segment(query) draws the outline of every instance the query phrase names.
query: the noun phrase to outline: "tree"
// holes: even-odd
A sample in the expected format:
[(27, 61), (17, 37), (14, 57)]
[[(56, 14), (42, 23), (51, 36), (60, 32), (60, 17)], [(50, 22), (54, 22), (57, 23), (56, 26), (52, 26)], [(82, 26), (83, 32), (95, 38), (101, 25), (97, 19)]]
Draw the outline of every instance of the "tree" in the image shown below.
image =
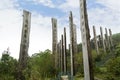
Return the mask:
[(107, 62), (107, 68), (108, 74), (106, 78), (108, 79), (106, 80), (110, 79), (108, 80), (120, 80), (120, 57), (115, 58), (111, 59)]
[(0, 80), (13, 80), (14, 78), (15, 69), (16, 69), (17, 60), (10, 56), (11, 55), (7, 52), (9, 51), (4, 51), (2, 55), (2, 57), (0, 61)]
[(44, 78), (49, 78), (54, 76), (56, 73), (54, 66), (54, 64), (53, 55), (52, 55), (50, 50), (46, 50), (43, 52), (33, 54), (30, 61), (32, 62), (30, 63), (32, 66), (32, 72), (31, 77), (33, 80), (37, 80), (41, 78), (42, 78), (42, 80), (46, 79)]

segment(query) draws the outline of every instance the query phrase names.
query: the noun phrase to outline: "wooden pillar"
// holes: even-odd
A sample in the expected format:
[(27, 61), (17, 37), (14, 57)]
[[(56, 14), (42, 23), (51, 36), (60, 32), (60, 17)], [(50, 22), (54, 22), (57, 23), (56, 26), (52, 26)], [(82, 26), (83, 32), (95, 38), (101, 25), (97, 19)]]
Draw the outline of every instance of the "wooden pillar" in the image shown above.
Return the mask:
[(77, 34), (76, 25), (74, 23), (73, 28), (74, 40), (74, 53), (77, 54)]
[(71, 55), (71, 61), (72, 59), (71, 64), (71, 69), (72, 67), (71, 72), (71, 76), (74, 76), (75, 74), (74, 70), (75, 72), (74, 68), (75, 70), (74, 65), (74, 56), (73, 58), (74, 54), (74, 38), (73, 25), (73, 19), (72, 12), (70, 10), (69, 23), (70, 21), (69, 27), (70, 25), (70, 47), (71, 51), (70, 49), (71, 53), (70, 51)]
[(100, 30), (102, 42), (104, 53), (106, 53), (106, 49), (104, 40), (102, 27), (100, 27)]
[(77, 65), (75, 63), (76, 60), (75, 57), (78, 52), (77, 47), (77, 33), (76, 26), (77, 25), (73, 24), (73, 28), (74, 40), (74, 46), (73, 44), (74, 52), (73, 58), (74, 60), (73, 59), (74, 63), (73, 66), (74, 64), (74, 73), (75, 75), (78, 71), (77, 70)]
[(60, 39), (59, 46), (59, 66), (61, 73), (62, 71), (61, 63), (62, 65), (61, 58), (62, 56), (61, 55), (62, 51), (61, 53), (62, 49), (61, 51), (61, 44), (62, 44)]
[(96, 52), (99, 56), (99, 50), (97, 40), (96, 31), (95, 26), (93, 26), (93, 30), (94, 38), (94, 42), (96, 50)]
[(101, 35), (98, 35), (98, 46), (100, 49), (102, 45), (101, 44)]
[(61, 72), (64, 72), (64, 52), (63, 39), (63, 35), (61, 35)]
[(64, 72), (66, 75), (67, 71), (67, 57), (66, 44), (66, 28), (64, 28)]
[(71, 69), (70, 67), (71, 73), (71, 77), (74, 75), (73, 70), (73, 58), (72, 47), (70, 43), (70, 57)]
[(28, 53), (29, 43), (30, 30), (31, 24), (31, 13), (25, 10), (23, 10), (23, 24), (22, 31), (21, 42), (20, 47), (19, 60), (19, 65), (18, 69), (20, 74), (17, 76), (19, 76), (19, 80), (25, 80), (25, 77), (23, 73), (22, 74), (23, 71), (27, 66)]
[(68, 56), (69, 60), (68, 60), (70, 64), (68, 66), (68, 72), (72, 73), (71, 72), (71, 53), (70, 44), (68, 44), (69, 49), (69, 53)]
[(80, 0), (80, 17), (81, 21), (80, 19), (81, 23), (80, 21), (81, 27), (81, 31), (82, 43), (83, 57), (84, 71), (84, 80), (94, 80), (94, 75), (92, 74), (94, 74), (92, 61), (92, 57), (90, 45), (90, 35), (88, 21), (87, 11), (86, 4), (86, 0)]
[(58, 64), (58, 60), (57, 47), (57, 19), (53, 18), (51, 19), (52, 23), (52, 54), (54, 55), (55, 63), (55, 67), (57, 70)]
[(61, 51), (61, 39), (60, 41), (57, 45), (57, 49), (58, 57), (58, 67), (60, 70), (61, 66), (60, 68), (61, 61), (60, 58), (61, 60), (61, 55), (60, 57)]
[(108, 46), (108, 50), (110, 50), (110, 44), (108, 35), (107, 28), (105, 28), (106, 36), (106, 45)]
[(108, 49), (107, 38), (106, 34), (104, 34), (105, 38), (104, 40), (106, 49), (107, 52)]
[(113, 49), (114, 46), (113, 45), (112, 34), (112, 32), (110, 28), (109, 30), (110, 40), (111, 48)]

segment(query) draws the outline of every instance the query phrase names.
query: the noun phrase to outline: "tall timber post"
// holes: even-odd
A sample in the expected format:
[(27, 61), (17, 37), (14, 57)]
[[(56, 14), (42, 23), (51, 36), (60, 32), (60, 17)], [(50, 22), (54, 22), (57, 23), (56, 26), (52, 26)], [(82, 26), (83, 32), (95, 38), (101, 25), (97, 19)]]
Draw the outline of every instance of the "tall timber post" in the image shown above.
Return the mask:
[(73, 44), (74, 52), (73, 57), (74, 61), (73, 59), (74, 63), (73, 66), (74, 64), (74, 73), (75, 75), (78, 71), (77, 68), (78, 70), (76, 63), (75, 65), (76, 58), (75, 57), (78, 52), (77, 49), (77, 29), (75, 24), (73, 24), (73, 29), (74, 41), (74, 46)]
[(58, 59), (57, 46), (57, 19), (53, 18), (51, 19), (52, 21), (52, 52), (54, 56), (55, 63), (55, 67), (57, 70), (58, 66)]
[(94, 80), (94, 74), (93, 70), (92, 57), (90, 45), (90, 35), (88, 21), (87, 11), (86, 4), (86, 0), (80, 0), (80, 15), (81, 23), (80, 21), (81, 27), (81, 31), (82, 43), (83, 57), (84, 71), (84, 80)]
[(70, 23), (69, 22), (70, 32), (70, 47), (71, 51), (70, 49), (71, 61), (71, 76), (74, 76), (75, 75), (75, 71), (74, 68), (75, 70), (74, 63), (74, 35), (73, 28), (74, 24), (73, 26), (73, 20), (72, 11), (70, 11), (69, 21)]
[(110, 28), (109, 30), (110, 40), (111, 48), (113, 49), (114, 48), (113, 43), (112, 36), (112, 32)]
[(60, 39), (59, 46), (59, 68), (61, 71), (62, 73), (61, 64), (62, 64), (61, 59), (62, 55), (61, 57), (61, 50), (62, 52), (61, 47), (61, 41)]
[(67, 71), (67, 57), (66, 44), (66, 28), (64, 28), (64, 72), (66, 75)]
[(99, 50), (97, 40), (96, 31), (95, 26), (93, 26), (93, 30), (94, 38), (94, 42), (97, 54), (99, 55)]
[(57, 45), (57, 49), (58, 57), (58, 69), (60, 69), (60, 62), (61, 64), (60, 60), (61, 48), (60, 47), (61, 43), (61, 39), (60, 41)]
[(73, 28), (74, 40), (74, 53), (77, 54), (77, 29), (75, 24), (74, 23)]
[(63, 39), (63, 35), (61, 35), (61, 71), (63, 74), (64, 70), (64, 50)]
[(104, 39), (103, 34), (103, 30), (101, 26), (100, 28), (101, 37), (102, 41), (102, 44), (104, 52), (105, 53), (106, 53), (106, 49)]
[(106, 36), (106, 45), (108, 46), (108, 50), (110, 50), (110, 44), (108, 35), (107, 28), (105, 28)]
[(20, 47), (19, 60), (19, 68), (18, 66), (19, 70), (18, 68), (19, 72), (18, 77), (19, 79), (17, 80), (25, 80), (25, 77), (23, 73), (22, 74), (23, 71), (27, 66), (28, 53), (29, 43), (30, 30), (31, 24), (31, 13), (25, 10), (23, 10), (23, 24), (22, 31), (21, 42)]

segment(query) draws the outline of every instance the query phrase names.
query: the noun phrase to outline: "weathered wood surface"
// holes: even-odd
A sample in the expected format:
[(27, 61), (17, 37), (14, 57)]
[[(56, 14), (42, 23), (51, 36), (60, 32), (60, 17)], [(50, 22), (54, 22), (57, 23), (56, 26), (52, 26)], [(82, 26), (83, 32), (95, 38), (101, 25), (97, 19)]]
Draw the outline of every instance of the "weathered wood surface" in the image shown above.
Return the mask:
[(73, 57), (72, 48), (71, 50), (72, 47), (70, 43), (70, 57), (71, 69), (71, 77), (74, 75), (73, 70)]
[(106, 49), (104, 39), (103, 34), (103, 30), (101, 26), (100, 28), (101, 37), (102, 41), (102, 44), (104, 52), (105, 53), (106, 53)]
[(57, 49), (58, 57), (58, 66), (59, 70), (61, 68), (60, 64), (61, 66), (61, 59), (60, 61), (61, 57), (61, 39), (60, 41), (57, 45)]
[(27, 11), (24, 10), (23, 13), (23, 21), (22, 34), (21, 39), (20, 50), (19, 59), (19, 63), (21, 67), (21, 69), (24, 69), (26, 67), (27, 63), (28, 54), (29, 42), (30, 31), (31, 23), (31, 13)]
[(57, 70), (58, 66), (58, 59), (57, 46), (57, 19), (53, 18), (51, 19), (52, 23), (52, 52), (54, 55), (55, 63), (55, 67)]
[(61, 72), (64, 72), (64, 52), (63, 39), (63, 35), (61, 35)]
[(96, 52), (99, 56), (99, 51), (97, 39), (95, 26), (93, 26), (93, 30), (94, 38), (94, 42), (96, 50)]
[(78, 52), (77, 47), (77, 28), (75, 24), (73, 24), (73, 29), (74, 41), (73, 47), (74, 49), (73, 59), (75, 60), (73, 60), (74, 62), (73, 66), (74, 64), (74, 75), (78, 72), (77, 69), (77, 65), (75, 64), (76, 58), (75, 57)]
[(112, 33), (111, 29), (109, 29), (110, 41), (111, 49), (115, 49), (114, 48), (112, 37)]
[(61, 48), (61, 44), (62, 44), (60, 39), (59, 46), (59, 67), (62, 72), (62, 66), (61, 68), (62, 62), (61, 63), (62, 59), (61, 61), (62, 57), (61, 50), (62, 52)]
[(31, 20), (31, 13), (25, 10), (23, 12), (23, 23), (22, 32), (21, 41), (20, 48), (19, 59), (18, 72), (18, 79), (16, 80), (25, 80), (25, 77), (23, 73), (22, 74), (23, 71), (27, 66), (28, 53), (29, 45), (29, 38), (30, 34)]
[(64, 72), (66, 75), (67, 71), (67, 57), (66, 44), (66, 28), (64, 28)]
[(110, 43), (108, 34), (107, 29), (108, 28), (105, 28), (106, 36), (106, 46), (108, 49), (109, 51), (110, 49)]
[(83, 58), (84, 70), (84, 80), (94, 80), (94, 77), (93, 72), (94, 74), (93, 69), (92, 58), (90, 44), (90, 35), (88, 22), (87, 11), (86, 4), (86, 0), (80, 0), (80, 17), (81, 21), (80, 19), (81, 23), (80, 21), (81, 26), (81, 30), (82, 42)]
[(101, 48), (102, 46), (102, 45), (101, 42), (102, 44), (101, 36), (102, 35), (98, 35), (98, 47)]
[(75, 74), (74, 70), (75, 72), (74, 68), (75, 70), (74, 63), (74, 38), (73, 25), (73, 18), (71, 10), (70, 13), (69, 19), (70, 25), (69, 23), (70, 31), (70, 47), (71, 51), (70, 49), (71, 59), (71, 76), (75, 75)]
[(75, 24), (73, 24), (73, 28), (74, 40), (74, 54), (77, 54), (77, 29)]

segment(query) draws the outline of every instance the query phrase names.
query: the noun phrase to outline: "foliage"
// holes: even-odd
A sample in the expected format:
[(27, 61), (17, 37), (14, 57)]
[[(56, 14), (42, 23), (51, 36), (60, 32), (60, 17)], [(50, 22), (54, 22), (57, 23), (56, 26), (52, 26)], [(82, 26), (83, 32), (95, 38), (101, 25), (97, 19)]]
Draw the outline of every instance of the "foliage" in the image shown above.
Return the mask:
[[(53, 55), (52, 55), (50, 50), (45, 50), (44, 52), (36, 53), (32, 55), (32, 56), (28, 58), (28, 63), (26, 69), (22, 72), (25, 77), (25, 80), (45, 80), (43, 79), (54, 77), (54, 76), (56, 73), (56, 71), (54, 67)], [(17, 60), (12, 57), (7, 53), (3, 53), (2, 56), (1, 60), (0, 61), (0, 80), (15, 80), (15, 77), (16, 79), (18, 73), (17, 72), (17, 66), (18, 68), (17, 64), (18, 64)]]
[[(120, 72), (120, 33), (118, 34), (113, 35), (113, 43), (115, 44), (114, 46), (114, 50), (110, 52), (111, 51), (107, 51), (105, 54), (102, 48), (99, 48), (99, 50), (100, 54), (96, 54), (96, 52), (92, 41), (91, 40), (92, 48), (92, 56), (94, 68), (95, 77), (105, 80), (120, 80), (120, 76), (119, 78)], [(23, 70), (23, 75), (25, 76), (26, 80), (49, 80), (54, 78), (59, 72), (59, 71), (55, 69), (54, 64), (54, 55), (50, 53), (52, 52), (49, 50), (45, 50), (45, 51), (33, 54), (32, 56), (28, 58), (28, 62), (27, 66), (25, 70)], [(0, 80), (15, 80), (15, 78), (17, 74), (17, 67), (18, 61), (12, 57), (10, 55), (7, 51), (4, 51), (0, 60)], [(74, 55), (75, 62), (76, 74), (75, 76), (76, 80), (84, 77), (83, 65), (82, 44), (80, 44), (82, 43), (78, 44), (78, 53)], [(69, 73), (70, 71), (70, 65), (71, 67), (70, 58), (70, 53), (68, 49), (67, 52), (67, 68)]]
[(47, 77), (50, 78), (50, 77), (54, 77), (54, 76), (56, 73), (54, 66), (53, 56), (50, 51), (51, 50), (46, 50), (46, 51), (38, 53), (37, 53), (32, 56), (30, 61), (32, 66), (32, 70), (31, 79), (34, 80), (34, 79), (37, 80), (40, 78), (42, 78), (42, 80)]
[(82, 43), (81, 43), (77, 45), (78, 49), (78, 52), (82, 52)]
[(75, 55), (75, 59), (76, 71), (77, 74), (75, 75), (78, 77), (83, 77), (83, 72), (84, 74), (83, 69), (83, 57), (82, 53), (79, 53)]
[(115, 57), (120, 56), (120, 42), (116, 47), (115, 49), (116, 53), (115, 56), (117, 56)]
[(7, 53), (4, 53), (3, 52), (2, 57), (0, 61), (0, 80), (14, 80), (15, 70), (16, 67), (15, 67), (17, 63), (17, 60), (12, 57)]
[(115, 34), (112, 36), (114, 45), (116, 45), (120, 43), (120, 33), (116, 33), (118, 34)]
[(120, 76), (120, 57), (116, 57), (118, 58), (115, 58), (108, 60), (106, 67), (107, 67), (108, 75), (110, 75), (106, 77), (107, 79), (112, 80), (119, 80), (120, 78), (119, 74)]

